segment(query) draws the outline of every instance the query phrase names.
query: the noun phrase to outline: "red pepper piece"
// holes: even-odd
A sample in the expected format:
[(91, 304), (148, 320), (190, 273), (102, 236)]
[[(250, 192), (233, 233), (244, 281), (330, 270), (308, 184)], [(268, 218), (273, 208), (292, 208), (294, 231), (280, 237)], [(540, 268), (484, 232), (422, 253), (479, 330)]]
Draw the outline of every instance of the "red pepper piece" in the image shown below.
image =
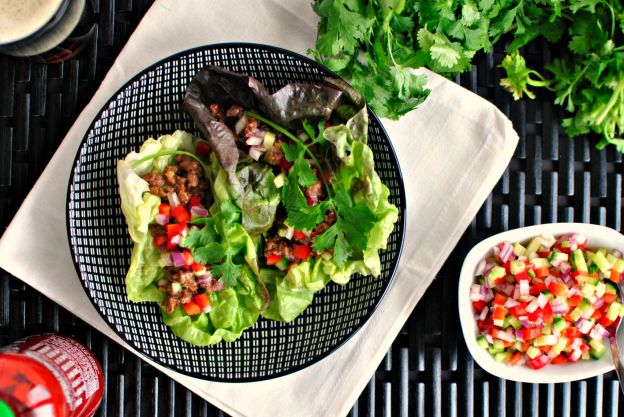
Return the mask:
[(303, 245), (294, 245), (293, 248), (293, 256), (298, 259), (303, 260), (307, 260), (309, 257), (311, 252), (311, 248), (309, 246)]
[(180, 206), (176, 206), (171, 212), (171, 216), (175, 217), (179, 224), (180, 223), (185, 223), (189, 221), (190, 217), (189, 213), (185, 207), (181, 205), (178, 205)]
[(283, 258), (283, 256), (281, 255), (269, 255), (266, 257), (266, 261), (267, 265), (275, 265), (279, 263)]
[(159, 206), (159, 213), (162, 214), (169, 216), (170, 216), (170, 214), (171, 208), (169, 204), (165, 203), (161, 203)]
[(184, 305), (183, 307), (186, 312), (189, 316), (193, 316), (198, 315), (202, 312), (202, 310), (198, 304), (192, 301), (190, 301), (190, 302)]
[(155, 236), (154, 239), (154, 246), (156, 247), (160, 247), (166, 244), (168, 240), (166, 236)]
[(189, 203), (189, 208), (193, 208), (192, 207), (201, 205), (201, 198), (197, 196), (194, 196), (190, 198)]

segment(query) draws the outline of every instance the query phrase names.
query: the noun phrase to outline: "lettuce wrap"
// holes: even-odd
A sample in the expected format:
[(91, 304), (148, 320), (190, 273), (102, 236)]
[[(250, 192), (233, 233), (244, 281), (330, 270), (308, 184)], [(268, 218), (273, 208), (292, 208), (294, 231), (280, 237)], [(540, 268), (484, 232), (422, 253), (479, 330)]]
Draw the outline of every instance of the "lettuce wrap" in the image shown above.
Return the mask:
[(355, 274), (379, 276), (381, 272), (380, 250), (384, 250), (398, 217), (398, 209), (389, 202), (389, 191), (375, 171), (373, 150), (367, 145), (368, 112), (362, 97), (341, 80), (328, 79), (321, 85), (291, 83), (271, 95), (257, 79), (215, 67), (207, 67), (197, 73), (187, 88), (184, 104), (203, 137), (180, 131), (146, 141), (139, 150), (118, 161), (117, 172), (122, 208), (134, 246), (126, 279), (127, 297), (134, 302), (156, 302), (160, 304), (164, 321), (178, 337), (194, 345), (202, 346), (234, 341), (260, 317), (285, 322), (295, 320), (312, 302), (315, 294), (332, 282), (345, 286)]

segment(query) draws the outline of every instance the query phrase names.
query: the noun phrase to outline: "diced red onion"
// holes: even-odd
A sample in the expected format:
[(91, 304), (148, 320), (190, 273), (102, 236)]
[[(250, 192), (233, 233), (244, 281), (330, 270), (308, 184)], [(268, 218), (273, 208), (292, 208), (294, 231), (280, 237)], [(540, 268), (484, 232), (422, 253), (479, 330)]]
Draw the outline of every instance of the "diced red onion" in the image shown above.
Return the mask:
[(527, 305), (526, 310), (528, 313), (532, 313), (536, 311), (539, 306), (539, 303), (536, 298)]
[(522, 334), (522, 329), (516, 329), (515, 332), (515, 336), (517, 341), (524, 342), (524, 340)]
[(158, 213), (155, 217), (155, 222), (158, 224), (163, 226), (169, 223), (169, 219), (171, 219), (166, 214)]
[(576, 324), (576, 326), (579, 332), (583, 334), (588, 334), (591, 330), (593, 326), (592, 322), (584, 318), (579, 320)]
[(555, 238), (551, 235), (542, 235), (537, 238), (537, 241), (545, 248), (549, 250), (556, 241)]
[(265, 151), (265, 149), (261, 147), (256, 146), (252, 146), (249, 150), (249, 156), (253, 159), (257, 161), (259, 160), (262, 155)]
[(223, 290), (224, 289), (224, 285), (221, 280), (216, 280), (218, 281), (213, 281), (212, 289), (214, 292), (218, 292)]
[(513, 247), (511, 243), (507, 241), (506, 241), (501, 244), (502, 245), (499, 256), (500, 257), (502, 262), (505, 263), (511, 260), (511, 259), (514, 255)]
[(484, 270), (483, 273), (484, 277), (486, 275), (494, 268), (495, 264), (488, 262), (486, 262), (486, 265)]
[(483, 300), (486, 300), (491, 292), (491, 290), (485, 285), (481, 285), (480, 288), (480, 293), (482, 297)]
[(245, 140), (245, 143), (250, 146), (257, 146), (262, 144), (264, 140), (263, 139), (263, 138), (256, 136), (251, 136)]
[(509, 308), (514, 307), (520, 304), (519, 302), (512, 298), (508, 298), (505, 303), (504, 306), (505, 308)]
[(517, 300), (520, 298), (520, 288), (518, 284), (514, 286), (514, 291), (512, 297)]
[(506, 282), (504, 284), (500, 285), (500, 289), (507, 297), (511, 296), (514, 289), (514, 285)]
[(204, 312), (206, 314), (210, 313), (212, 309), (211, 305), (209, 305), (205, 306), (202, 310), (202, 312)]
[(553, 275), (548, 275), (544, 280), (544, 284), (547, 286), (553, 281), (555, 280), (555, 277), (551, 276)]
[(524, 280), (520, 280), (519, 285), (518, 283), (519, 287), (520, 296), (525, 297), (529, 295), (530, 293), (529, 281), (522, 279)]
[(576, 362), (581, 356), (582, 355), (582, 351), (580, 349), (576, 349), (568, 356), (568, 360), (572, 362)]
[(200, 285), (211, 285), (212, 283), (212, 276), (210, 271), (207, 271), (201, 276), (197, 278), (197, 284)]
[[(612, 334), (600, 324), (596, 324), (590, 333), (590, 337), (591, 337), (595, 339), (601, 339), (604, 337), (608, 337)], [(596, 337), (592, 336), (592, 333), (594, 333)]]
[(572, 268), (570, 263), (567, 261), (564, 261), (560, 262), (558, 267), (562, 274), (569, 274)]
[(177, 236), (172, 237), (170, 241), (170, 243), (175, 245), (179, 245), (181, 240), (181, 236), (179, 235), (175, 235)]
[(189, 230), (188, 226), (184, 226), (186, 227), (180, 232), (180, 236), (182, 237), (186, 237), (188, 234)]
[(493, 342), (493, 337), (489, 333), (485, 335), (485, 337), (489, 344), (492, 344)]
[(163, 252), (161, 255), (159, 264), (160, 264), (161, 267), (172, 266), (172, 260), (171, 256), (169, 252)]
[(532, 327), (531, 324), (531, 322), (529, 321), (527, 316), (520, 316), (518, 319), (522, 325), (523, 327), (528, 328)]
[(510, 342), (514, 342), (515, 340), (514, 335), (511, 334), (504, 331), (499, 331), (497, 334), (497, 338), (503, 341)]
[(478, 264), (475, 272), (475, 276), (480, 276), (484, 275), (485, 268), (486, 266), (486, 262), (483, 258)]
[(190, 210), (191, 216), (200, 217), (206, 217), (209, 215), (209, 211), (205, 208), (201, 206), (192, 206)]
[(542, 341), (545, 345), (552, 346), (558, 343), (559, 337), (555, 335), (543, 335), (542, 337)]
[(167, 196), (168, 200), (171, 207), (171, 208), (175, 208), (180, 205), (180, 201), (178, 196), (176, 192), (172, 191), (167, 194)]
[(173, 265), (173, 266), (178, 267), (178, 268), (186, 265), (185, 262), (183, 254), (180, 252), (174, 251), (176, 252), (171, 252), (171, 257)]
[(550, 302), (552, 310), (554, 314), (563, 314), (567, 313), (568, 309), (568, 306), (566, 301), (557, 297)]
[(474, 283), (471, 285), (470, 294), (470, 300), (473, 302), (484, 300), (485, 298), (480, 292), (482, 287), (478, 284)]
[(488, 312), (489, 314), (489, 310), (486, 306), (481, 312), (479, 316), (479, 320), (484, 321), (486, 319)]
[(587, 239), (584, 235), (577, 233), (573, 235), (573, 237), (578, 245), (582, 245), (586, 243)]
[(247, 124), (248, 120), (246, 116), (244, 115), (236, 122), (235, 127), (235, 131), (237, 135), (241, 133), (245, 128)]
[(602, 297), (600, 297), (596, 299), (596, 300), (593, 304), (594, 309), (600, 309), (604, 304), (604, 298)]
[(622, 252), (616, 249), (612, 250), (613, 257), (614, 256), (620, 258), (622, 258), (623, 255)]
[(594, 308), (590, 306), (584, 311), (581, 317), (585, 319), (588, 319), (594, 314), (595, 310)]
[(537, 303), (539, 307), (540, 308), (544, 308), (544, 307), (548, 302), (548, 298), (542, 293), (540, 293), (537, 299)]

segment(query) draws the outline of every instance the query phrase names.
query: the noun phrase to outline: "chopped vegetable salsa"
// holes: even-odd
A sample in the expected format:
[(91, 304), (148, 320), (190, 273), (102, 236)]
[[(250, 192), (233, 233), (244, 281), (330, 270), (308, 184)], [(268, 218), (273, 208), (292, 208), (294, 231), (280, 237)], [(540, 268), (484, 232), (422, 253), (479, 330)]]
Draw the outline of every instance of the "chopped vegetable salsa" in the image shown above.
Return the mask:
[(525, 245), (506, 241), (494, 247), (492, 256), (480, 262), (475, 272), (476, 280), (471, 286), (470, 297), (478, 328), (477, 343), (491, 354), (497, 362), (511, 365), (526, 365), (533, 369), (540, 369), (549, 364), (561, 364), (581, 360), (600, 359), (607, 349), (605, 339), (612, 336), (620, 319), (624, 314), (624, 308), (616, 287), (624, 271), (624, 260), (621, 252), (604, 248), (591, 248), (586, 237), (579, 234), (567, 234), (556, 238), (550, 235), (542, 235), (534, 238)]

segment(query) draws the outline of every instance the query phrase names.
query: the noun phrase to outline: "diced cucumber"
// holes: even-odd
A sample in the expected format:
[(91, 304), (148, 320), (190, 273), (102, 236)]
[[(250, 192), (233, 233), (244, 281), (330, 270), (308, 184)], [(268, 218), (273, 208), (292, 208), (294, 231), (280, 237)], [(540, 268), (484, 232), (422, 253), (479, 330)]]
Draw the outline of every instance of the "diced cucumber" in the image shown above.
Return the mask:
[(537, 252), (539, 249), (541, 245), (539, 238), (535, 238), (531, 240), (526, 249), (526, 255), (527, 257)]
[(581, 249), (578, 249), (573, 252), (573, 256), (572, 260), (574, 264), (577, 271), (586, 272), (588, 272), (588, 270), (586, 262)]
[(500, 363), (506, 363), (509, 359), (513, 353), (506, 351), (495, 354), (494, 357), (495, 361), (499, 362)]
[(277, 187), (275, 188), (280, 188), (284, 186), (286, 178), (286, 176), (282, 171), (279, 175), (274, 178), (274, 185)]
[(582, 286), (581, 291), (582, 295), (586, 298), (588, 298), (594, 295), (596, 288), (594, 285), (587, 283), (586, 284)]
[(618, 258), (615, 262), (613, 266), (613, 270), (614, 269), (619, 273), (624, 273), (624, 259), (620, 259)]
[(534, 346), (530, 346), (527, 350), (526, 352), (527, 356), (531, 359), (534, 359), (541, 355), (542, 353), (540, 349)]
[(544, 327), (542, 329), (542, 334), (544, 335), (548, 335), (552, 334), (552, 325), (550, 324), (546, 324), (548, 325), (544, 325)]
[(506, 274), (506, 269), (500, 266), (496, 266), (492, 268), (492, 269), (487, 275), (487, 277), (488, 283), (490, 287), (494, 287), (496, 283), (496, 280), (503, 278)]
[(522, 272), (526, 269), (526, 265), (524, 262), (515, 260), (510, 262), (510, 271), (513, 275), (518, 274)]
[(599, 281), (599, 278), (597, 278), (582, 274), (577, 276), (577, 280), (579, 287), (581, 287), (586, 284), (596, 285)]
[(604, 343), (597, 339), (591, 339), (589, 343), (590, 347), (592, 348), (590, 351), (590, 356), (595, 359), (600, 359), (605, 352), (606, 351), (606, 347)]
[(609, 252), (606, 256), (606, 258), (609, 263), (611, 268), (615, 265), (615, 263), (618, 258), (612, 254), (610, 253)]
[(545, 290), (541, 292), (549, 301), (553, 299), (554, 297), (550, 291), (549, 290)]
[(554, 253), (553, 251), (549, 257), (549, 259), (552, 261), (568, 261), (569, 258), (567, 253), (560, 252), (556, 252), (556, 250)]
[(564, 350), (567, 345), (568, 341), (568, 339), (564, 337), (560, 337), (558, 342), (554, 345), (549, 353), (549, 357), (550, 357), (552, 353), (552, 357), (554, 357), (558, 355)]
[(568, 325), (565, 319), (564, 319), (560, 317), (556, 317), (558, 318), (554, 318), (552, 327), (554, 332), (555, 330), (559, 332), (560, 332), (564, 330)]
[(583, 298), (580, 303), (579, 302), (578, 308), (583, 312), (587, 311), (592, 306), (591, 304), (587, 299)]
[(609, 320), (613, 321), (619, 316), (622, 311), (622, 304), (616, 301), (613, 301), (610, 306), (608, 310), (606, 316)]
[(525, 256), (526, 252), (527, 251), (525, 247), (518, 243), (515, 243), (513, 246), (514, 252), (517, 257), (524, 256)]
[(611, 269), (611, 265), (607, 259), (601, 251), (597, 251), (599, 252), (594, 253), (594, 255), (592, 258), (592, 262), (594, 262), (598, 267), (603, 274), (605, 274)]
[(583, 352), (581, 356), (581, 360), (589, 360), (590, 358), (590, 352), (586, 351), (588, 352)]
[(275, 266), (282, 271), (286, 270), (290, 264), (289, 260), (285, 257), (283, 257)]
[(596, 286), (595, 292), (595, 296), (598, 297), (603, 297), (606, 291), (606, 284), (603, 282), (599, 282)]
[(531, 278), (535, 279), (533, 278), (537, 278), (536, 277), (534, 270), (528, 270), (528, 274)]
[(489, 345), (489, 344), (486, 337), (482, 335), (476, 338), (477, 344), (484, 349), (488, 349)]
[(551, 346), (555, 345), (558, 341), (558, 337), (550, 334), (545, 334), (545, 335), (537, 337), (534, 341), (533, 345), (536, 346)]
[(605, 286), (605, 292), (608, 293), (613, 294), (617, 294), (617, 290), (615, 284), (609, 281), (606, 281), (604, 282)]
[(577, 307), (569, 313), (571, 319), (575, 322), (583, 315), (583, 311), (579, 308)]
[(550, 267), (550, 263), (548, 259), (546, 258), (534, 258), (530, 260), (530, 263), (534, 265), (536, 267), (534, 268)]
[(521, 323), (515, 316), (511, 315), (505, 320), (508, 320), (509, 323), (514, 329), (518, 329), (523, 326), (522, 325)]
[(488, 348), (489, 353), (493, 355), (494, 355), (498, 353), (503, 352), (505, 348), (503, 343), (502, 341), (497, 339), (498, 340), (494, 340), (493, 344)]
[(513, 349), (516, 351), (520, 352), (524, 352), (524, 344), (521, 342), (520, 341), (516, 341), (515, 343), (514, 341)]
[(273, 148), (274, 142), (276, 137), (275, 133), (270, 131), (266, 131), (264, 136), (263, 143), (263, 147), (267, 150)]

